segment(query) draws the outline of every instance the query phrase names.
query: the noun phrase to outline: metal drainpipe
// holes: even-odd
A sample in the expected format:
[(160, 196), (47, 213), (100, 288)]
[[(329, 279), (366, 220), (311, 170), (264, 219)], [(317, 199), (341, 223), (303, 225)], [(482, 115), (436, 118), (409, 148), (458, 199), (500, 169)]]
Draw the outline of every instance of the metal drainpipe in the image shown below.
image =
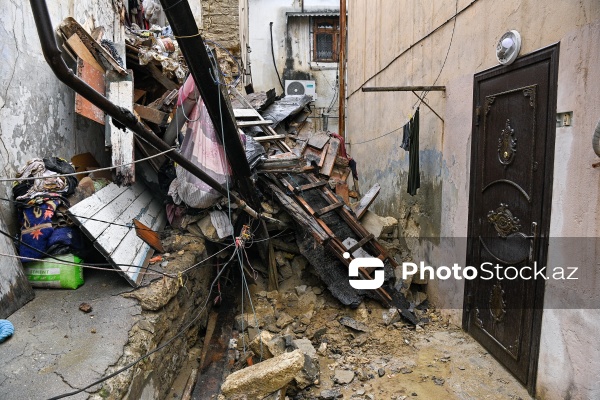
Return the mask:
[[(118, 106), (111, 102), (74, 74), (72, 70), (67, 66), (57, 45), (48, 10), (46, 0), (30, 0), (31, 5), (43, 53), (47, 62), (57, 77), (68, 86), (123, 125), (139, 135), (161, 151), (171, 150), (171, 147), (154, 134), (151, 130), (140, 123), (132, 112), (126, 109)], [(164, 155), (206, 183), (222, 195), (227, 197), (228, 193), (226, 188), (203, 171), (197, 166), (176, 152), (172, 151)], [(230, 197), (254, 218), (258, 218), (258, 214), (243, 201), (231, 192)]]

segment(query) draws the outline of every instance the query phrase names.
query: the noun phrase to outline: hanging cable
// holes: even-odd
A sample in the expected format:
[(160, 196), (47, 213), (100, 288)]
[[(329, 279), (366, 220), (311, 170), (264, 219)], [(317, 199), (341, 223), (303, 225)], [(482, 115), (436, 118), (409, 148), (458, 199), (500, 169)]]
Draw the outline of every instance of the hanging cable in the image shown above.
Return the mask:
[(271, 49), (273, 64), (276, 73), (278, 78), (278, 80), (283, 90), (285, 91), (285, 88), (277, 67), (274, 52), (273, 31), (273, 22), (270, 22), (270, 31), (271, 45)]
[(176, 334), (161, 345), (132, 362), (112, 373), (80, 389), (67, 393), (49, 398), (48, 400), (56, 400), (72, 396), (78, 394), (119, 374), (125, 371), (159, 351), (170, 345), (174, 341), (188, 330), (195, 322), (199, 320), (207, 306), (215, 284), (226, 269), (225, 267), (232, 261), (236, 253), (234, 252), (222, 269), (213, 280), (206, 296), (206, 300), (196, 316), (189, 322)]

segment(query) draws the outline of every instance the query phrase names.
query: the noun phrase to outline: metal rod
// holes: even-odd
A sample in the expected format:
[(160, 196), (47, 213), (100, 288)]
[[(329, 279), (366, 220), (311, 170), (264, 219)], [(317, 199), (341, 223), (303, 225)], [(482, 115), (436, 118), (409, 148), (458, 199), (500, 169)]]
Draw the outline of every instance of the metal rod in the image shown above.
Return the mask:
[[(61, 81), (120, 123), (134, 132), (161, 151), (171, 150), (172, 148), (159, 138), (148, 128), (137, 120), (134, 114), (122, 107), (117, 106), (78, 77), (73, 72), (66, 64), (58, 47), (45, 0), (30, 0), (33, 14), (45, 59), (57, 77)], [(170, 151), (164, 155), (169, 158), (210, 186), (223, 196), (228, 196), (228, 190), (198, 167), (175, 151)], [(243, 201), (231, 192), (230, 196), (245, 212), (258, 219), (258, 214)]]
[(362, 90), (364, 92), (379, 92), (400, 91), (445, 91), (447, 87), (443, 86), (399, 86), (397, 87), (363, 87)]
[(444, 119), (435, 111), (425, 102), (424, 98), (422, 98), (413, 91), (412, 92), (421, 102), (424, 105), (429, 109), (444, 123), (445, 123)]
[(339, 74), (339, 107), (338, 132), (346, 141), (345, 126), (345, 98), (346, 94), (345, 89), (346, 81), (345, 83), (346, 51), (346, 0), (340, 0), (340, 16), (339, 20), (340, 38), (340, 42), (339, 46), (340, 48), (338, 64)]

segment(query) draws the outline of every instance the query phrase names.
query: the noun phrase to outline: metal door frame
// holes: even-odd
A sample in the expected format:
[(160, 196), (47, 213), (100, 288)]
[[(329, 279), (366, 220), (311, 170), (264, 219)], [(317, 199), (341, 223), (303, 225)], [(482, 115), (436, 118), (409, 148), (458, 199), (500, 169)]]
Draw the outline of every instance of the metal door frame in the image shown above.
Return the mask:
[[(547, 127), (545, 147), (544, 176), (552, 179), (544, 179), (542, 193), (542, 221), (548, 221), (540, 224), (539, 241), (540, 245), (537, 259), (542, 265), (546, 265), (548, 250), (547, 242), (549, 237), (555, 148), (556, 126), (557, 90), (559, 55), (559, 42), (542, 49), (521, 57), (509, 66), (497, 66), (474, 75), (473, 98), (473, 111), (471, 137), (472, 138), (471, 149), (468, 223), (467, 260), (469, 260), (472, 249), (471, 239), (474, 229), (475, 219), (474, 190), (476, 186), (478, 151), (480, 138), (474, 134), (480, 129), (476, 126), (478, 115), (479, 82), (511, 72), (531, 64), (545, 60), (549, 60)], [(526, 386), (529, 393), (534, 397), (535, 393), (541, 334), (545, 285), (545, 280), (536, 280), (534, 297), (530, 361)], [(462, 328), (468, 332), (469, 324), (469, 315), (466, 311), (468, 291), (475, 282), (465, 281), (465, 287), (463, 301), (463, 309)]]

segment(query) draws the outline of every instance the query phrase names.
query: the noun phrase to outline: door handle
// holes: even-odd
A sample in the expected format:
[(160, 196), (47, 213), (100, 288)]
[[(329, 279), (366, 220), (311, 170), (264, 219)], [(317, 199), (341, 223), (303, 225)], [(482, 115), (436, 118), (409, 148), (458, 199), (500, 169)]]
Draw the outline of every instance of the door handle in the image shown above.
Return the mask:
[(519, 236), (523, 238), (524, 239), (529, 239), (530, 241), (529, 254), (529, 261), (533, 260), (534, 252), (537, 245), (538, 234), (537, 223), (538, 222), (532, 222), (531, 227), (531, 235), (527, 235), (521, 232), (514, 234), (515, 236)]
[(530, 242), (529, 261), (533, 261), (534, 254), (537, 243), (538, 231), (536, 222), (532, 222), (531, 227), (531, 235), (527, 238), (531, 239)]

